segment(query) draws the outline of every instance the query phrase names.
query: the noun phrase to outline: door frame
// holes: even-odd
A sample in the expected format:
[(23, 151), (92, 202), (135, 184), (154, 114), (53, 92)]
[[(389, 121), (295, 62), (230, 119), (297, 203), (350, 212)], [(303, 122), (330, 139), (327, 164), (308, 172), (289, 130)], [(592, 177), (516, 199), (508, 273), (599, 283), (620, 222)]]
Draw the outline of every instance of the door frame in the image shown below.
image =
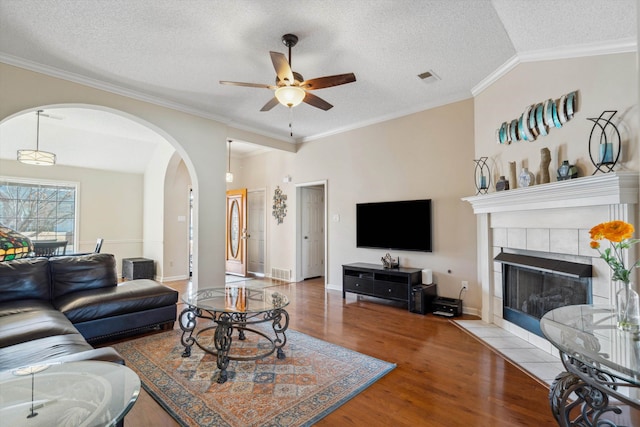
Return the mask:
[(296, 228), (295, 232), (296, 252), (296, 274), (295, 281), (299, 282), (303, 280), (302, 275), (302, 247), (303, 243), (302, 222), (302, 204), (301, 189), (304, 187), (323, 186), (324, 190), (324, 287), (327, 287), (329, 264), (328, 255), (329, 251), (328, 234), (328, 180), (316, 181), (296, 184)]

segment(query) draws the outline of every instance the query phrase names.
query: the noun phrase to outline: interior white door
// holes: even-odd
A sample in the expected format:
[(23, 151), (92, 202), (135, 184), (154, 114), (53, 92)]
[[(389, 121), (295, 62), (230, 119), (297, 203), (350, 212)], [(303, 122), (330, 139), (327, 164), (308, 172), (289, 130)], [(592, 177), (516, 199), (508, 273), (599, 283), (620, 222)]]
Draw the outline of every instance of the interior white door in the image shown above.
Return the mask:
[(263, 276), (265, 272), (265, 190), (252, 190), (247, 193), (247, 241), (248, 259), (248, 272), (254, 275)]
[(324, 274), (324, 192), (324, 186), (301, 187), (301, 204), (302, 210), (301, 215), (302, 247), (302, 275), (304, 279), (321, 276)]

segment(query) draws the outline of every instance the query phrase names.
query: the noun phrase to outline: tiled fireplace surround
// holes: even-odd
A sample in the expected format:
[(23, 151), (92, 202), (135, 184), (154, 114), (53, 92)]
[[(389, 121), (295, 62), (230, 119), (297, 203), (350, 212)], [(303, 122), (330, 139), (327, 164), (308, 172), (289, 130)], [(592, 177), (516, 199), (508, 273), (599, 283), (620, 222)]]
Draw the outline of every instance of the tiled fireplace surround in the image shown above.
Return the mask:
[[(635, 172), (616, 172), (523, 188), (468, 197), (463, 199), (471, 204), (476, 215), (478, 228), (478, 264), (482, 293), (482, 321), (496, 325), (549, 353), (556, 353), (548, 341), (502, 318), (502, 264), (493, 259), (503, 248), (512, 252), (590, 264), (593, 269), (592, 287), (594, 304), (613, 304), (616, 289), (611, 284), (609, 267), (589, 245), (590, 240), (589, 229), (599, 223), (612, 220), (624, 220), (638, 226), (638, 200), (639, 174)], [(630, 262), (635, 262), (636, 255), (632, 249), (628, 254)]]

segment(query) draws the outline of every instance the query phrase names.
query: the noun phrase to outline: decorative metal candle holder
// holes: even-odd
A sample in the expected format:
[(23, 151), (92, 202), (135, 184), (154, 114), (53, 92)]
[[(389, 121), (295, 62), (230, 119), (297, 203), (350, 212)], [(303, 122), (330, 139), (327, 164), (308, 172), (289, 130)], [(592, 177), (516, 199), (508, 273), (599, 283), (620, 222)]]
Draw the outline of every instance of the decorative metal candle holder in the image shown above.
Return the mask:
[(479, 159), (474, 159), (475, 164), (475, 184), (477, 191), (476, 195), (483, 194), (487, 194), (488, 190), (490, 186), (490, 171), (488, 166), (486, 163), (489, 157), (482, 157)]
[(597, 118), (590, 118), (586, 119), (594, 122), (589, 139), (589, 155), (592, 163), (596, 168), (594, 175), (599, 171), (605, 173), (612, 172), (620, 157), (621, 139), (620, 134), (616, 126), (611, 121), (618, 110), (606, 110)]

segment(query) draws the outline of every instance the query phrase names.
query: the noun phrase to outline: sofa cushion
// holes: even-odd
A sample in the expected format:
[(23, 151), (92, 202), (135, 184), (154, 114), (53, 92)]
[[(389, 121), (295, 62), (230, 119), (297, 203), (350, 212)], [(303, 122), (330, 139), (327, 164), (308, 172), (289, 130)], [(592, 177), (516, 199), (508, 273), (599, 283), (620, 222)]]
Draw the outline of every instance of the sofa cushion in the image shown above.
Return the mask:
[(51, 309), (47, 310), (31, 311), (0, 317), (0, 347), (5, 347), (36, 339), (57, 335), (78, 334), (77, 330), (67, 318), (61, 312)]
[(49, 268), (47, 258), (24, 258), (16, 260), (0, 262), (0, 302), (4, 302), (29, 299), (51, 300), (51, 288), (49, 276)]
[(76, 292), (55, 299), (54, 306), (68, 317), (72, 323), (76, 323), (130, 313), (134, 313), (155, 308), (175, 305), (178, 298), (178, 292), (168, 287), (148, 279), (138, 279), (131, 281), (124, 282), (114, 287)]
[(52, 303), (48, 301), (40, 300), (29, 299), (27, 300), (14, 301), (4, 302), (0, 302), (0, 317), (5, 316), (9, 316), (20, 313), (26, 312), (48, 310), (54, 310)]
[(115, 287), (118, 279), (115, 258), (112, 254), (93, 254), (74, 256), (67, 256), (53, 257), (49, 258), (49, 263), (51, 275), (53, 299), (57, 299), (69, 293), (109, 287)]
[[(0, 370), (13, 369), (22, 366), (26, 366), (44, 362), (48, 363), (52, 362), (54, 358), (61, 358), (65, 361), (76, 360), (83, 360), (83, 354), (88, 355), (92, 354), (93, 347), (86, 342), (81, 334), (68, 334), (66, 335), (59, 335), (36, 339), (22, 343), (0, 348)], [(107, 354), (100, 352), (99, 357), (103, 356), (110, 361), (109, 358), (114, 358), (114, 351)]]

